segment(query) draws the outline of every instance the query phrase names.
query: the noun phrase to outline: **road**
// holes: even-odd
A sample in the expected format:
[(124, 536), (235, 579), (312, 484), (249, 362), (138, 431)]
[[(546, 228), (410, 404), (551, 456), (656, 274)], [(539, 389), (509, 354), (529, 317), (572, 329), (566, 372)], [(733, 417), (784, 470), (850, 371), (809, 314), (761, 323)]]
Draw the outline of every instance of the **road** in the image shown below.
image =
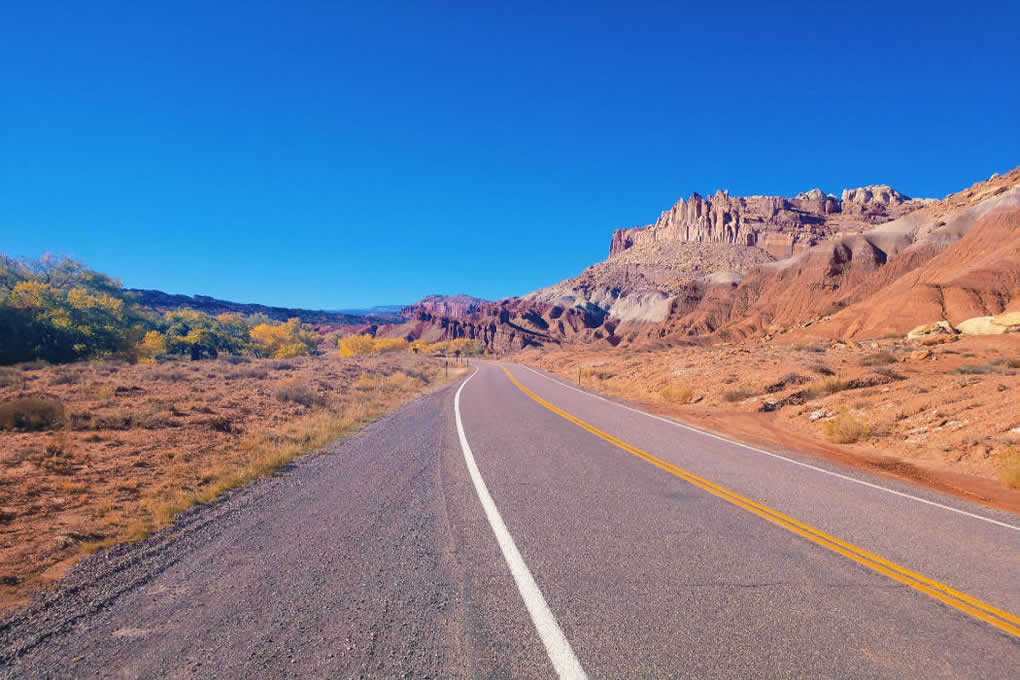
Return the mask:
[(57, 589), (0, 626), (0, 674), (11, 677), (340, 677), (667, 677), (1014, 678), (1020, 676), (1020, 518), (901, 483), (790, 454), (759, 451), (626, 408), (520, 366), (479, 361), (473, 376), (406, 406), (332, 447), (328, 455), (307, 457), (278, 476), (232, 493), (224, 501), (188, 512), (168, 531), (81, 562)]

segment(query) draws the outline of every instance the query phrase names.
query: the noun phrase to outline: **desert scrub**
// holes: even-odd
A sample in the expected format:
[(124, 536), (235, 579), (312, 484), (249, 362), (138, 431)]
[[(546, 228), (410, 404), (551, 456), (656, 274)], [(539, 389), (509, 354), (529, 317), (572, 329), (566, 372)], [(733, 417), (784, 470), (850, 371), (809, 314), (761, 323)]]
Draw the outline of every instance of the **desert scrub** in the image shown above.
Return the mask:
[(608, 380), (616, 376), (614, 372), (599, 369), (590, 368), (582, 370), (582, 375), (585, 378), (589, 378), (601, 381)]
[(849, 387), (848, 383), (837, 376), (830, 376), (822, 380), (818, 381), (803, 391), (804, 398), (808, 399), (812, 399), (828, 395), (845, 390)]
[(67, 421), (63, 403), (55, 398), (44, 396), (18, 398), (0, 405), (0, 430), (13, 430), (32, 431), (53, 430), (63, 428)]
[(1002, 484), (1008, 488), (1016, 489), (1020, 489), (1020, 447), (1014, 446), (1010, 446), (1005, 449), (1001, 455), (1000, 460), (1000, 477)]
[(731, 403), (742, 401), (754, 395), (754, 392), (746, 388), (727, 390), (723, 392), (722, 397), (724, 401)]
[(670, 403), (685, 404), (690, 403), (694, 397), (694, 393), (691, 388), (673, 383), (661, 387), (658, 391), (658, 395), (662, 400)]
[(25, 381), (21, 371), (8, 367), (0, 367), (0, 387), (4, 387), (21, 384)]
[(890, 364), (897, 363), (897, 358), (890, 351), (880, 351), (867, 356), (860, 361), (860, 365), (868, 367), (885, 365)]
[(835, 371), (830, 368), (824, 364), (818, 363), (811, 366), (811, 370), (814, 372), (824, 376), (831, 376), (835, 375)]
[(324, 400), (318, 394), (313, 387), (296, 379), (292, 379), (283, 382), (279, 385), (274, 393), (277, 399), (283, 402), (291, 402), (299, 404), (307, 408), (324, 405)]
[(867, 420), (861, 416), (846, 412), (842, 412), (825, 423), (824, 428), (826, 438), (835, 443), (844, 444), (854, 443), (868, 437), (871, 433), (871, 428)]

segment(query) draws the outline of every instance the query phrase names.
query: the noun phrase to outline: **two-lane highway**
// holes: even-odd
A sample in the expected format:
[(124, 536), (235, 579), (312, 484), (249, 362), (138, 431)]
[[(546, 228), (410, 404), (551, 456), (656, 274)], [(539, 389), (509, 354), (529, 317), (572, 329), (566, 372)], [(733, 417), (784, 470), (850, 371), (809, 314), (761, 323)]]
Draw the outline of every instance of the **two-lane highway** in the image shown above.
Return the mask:
[(161, 536), (90, 559), (73, 571), (64, 586), (0, 628), (0, 658), (11, 676), (192, 677), (674, 677), (1007, 678), (1020, 676), (1020, 518), (896, 482), (809, 460), (753, 449), (627, 408), (513, 363), (477, 362), (473, 376), (393, 414), (285, 473), (194, 512)]
[[(913, 489), (893, 488), (888, 481), (827, 474), (824, 468), (802, 466), (618, 406), (518, 366), (483, 365), (462, 391), (463, 426), (491, 495), (581, 665), (593, 676), (848, 677), (1010, 677), (1020, 666), (1016, 612), (1020, 610), (1020, 536), (1014, 518)], [(767, 519), (761, 506), (792, 519), (795, 524)], [(743, 503), (707, 487), (711, 482), (736, 495)]]

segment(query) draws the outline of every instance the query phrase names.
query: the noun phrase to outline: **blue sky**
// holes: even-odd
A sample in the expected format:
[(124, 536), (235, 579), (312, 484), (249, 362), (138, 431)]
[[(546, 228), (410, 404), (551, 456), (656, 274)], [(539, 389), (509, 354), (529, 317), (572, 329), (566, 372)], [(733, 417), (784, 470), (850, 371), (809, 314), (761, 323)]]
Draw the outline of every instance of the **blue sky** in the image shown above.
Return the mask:
[(691, 191), (791, 195), (817, 186), (830, 192), (870, 183), (887, 183), (910, 195), (939, 197), (1020, 164), (1018, 5), (855, 3), (827, 9), (824, 3), (756, 4), (598, 3), (238, 2), (92, 2), (4, 4), (0, 12), (0, 250), (14, 255), (71, 254), (133, 286), (272, 304), (326, 308), (409, 302), (429, 293), (469, 293), (490, 298), (524, 293), (570, 276), (606, 256), (612, 229), (646, 223)]

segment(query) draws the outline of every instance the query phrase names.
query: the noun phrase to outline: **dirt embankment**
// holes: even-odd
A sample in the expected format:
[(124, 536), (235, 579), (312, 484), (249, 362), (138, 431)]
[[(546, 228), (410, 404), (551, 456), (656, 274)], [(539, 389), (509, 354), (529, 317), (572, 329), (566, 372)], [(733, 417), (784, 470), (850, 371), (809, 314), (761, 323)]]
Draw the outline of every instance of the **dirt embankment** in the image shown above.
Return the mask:
[(899, 338), (853, 343), (796, 345), (754, 344), (621, 351), (584, 347), (526, 350), (515, 359), (575, 381), (580, 369), (583, 386), (751, 443), (816, 455), (901, 478), (994, 507), (1020, 512), (1020, 492), (1017, 488), (1020, 463), (1020, 334), (963, 338), (956, 342), (930, 346)]
[(138, 538), (170, 521), (176, 511), (213, 498), (225, 490), (270, 472), (294, 457), (328, 442), (446, 380), (443, 361), (402, 353), (358, 358), (323, 356), (283, 360), (256, 360), (239, 357), (213, 361), (176, 361), (158, 365), (131, 365), (121, 362), (93, 362), (55, 366), (32, 364), (0, 369), (0, 610), (25, 601), (36, 588), (53, 583), (86, 552), (118, 541)]

